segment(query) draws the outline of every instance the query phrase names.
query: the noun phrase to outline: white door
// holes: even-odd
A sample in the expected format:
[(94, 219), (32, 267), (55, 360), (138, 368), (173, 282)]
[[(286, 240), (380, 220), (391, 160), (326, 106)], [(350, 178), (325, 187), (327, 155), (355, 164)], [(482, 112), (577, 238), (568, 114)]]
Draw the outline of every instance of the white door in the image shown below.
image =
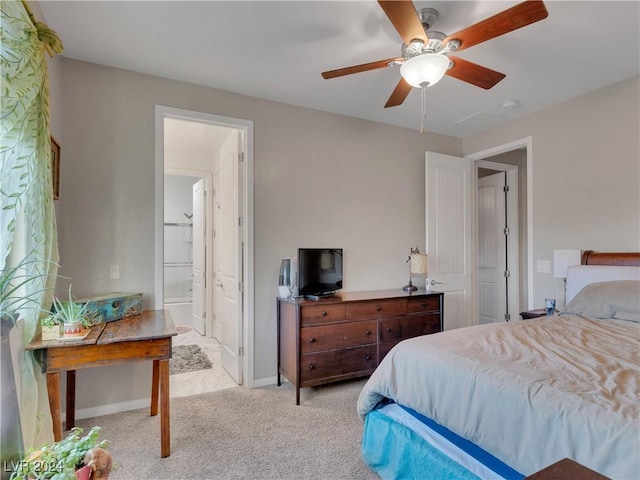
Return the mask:
[(504, 191), (506, 172), (501, 172), (492, 175), (483, 177), (478, 179), (477, 205), (477, 215), (478, 249), (477, 258), (478, 292), (478, 307), (479, 323), (485, 323), (502, 322), (506, 320), (507, 308), (507, 279), (505, 275), (507, 268), (507, 245), (505, 232), (506, 224), (506, 195)]
[(203, 336), (206, 332), (206, 305), (205, 301), (206, 297), (206, 218), (206, 180), (203, 178), (193, 185), (193, 204), (192, 231), (193, 262), (192, 273), (193, 277), (192, 288), (192, 325), (195, 330)]
[(428, 277), (431, 290), (444, 292), (444, 329), (447, 330), (476, 324), (473, 318), (472, 262), (473, 248), (472, 235), (471, 160), (430, 152), (426, 152), (426, 248), (428, 256)]
[(216, 267), (216, 286), (217, 294), (216, 320), (220, 326), (221, 359), (222, 365), (238, 384), (243, 383), (242, 320), (242, 237), (239, 199), (240, 195), (238, 190), (241, 179), (240, 161), (237, 135), (234, 131), (221, 150), (219, 174), (213, 173), (218, 177), (215, 196), (217, 212), (219, 216), (218, 227), (214, 240), (219, 246), (219, 261)]

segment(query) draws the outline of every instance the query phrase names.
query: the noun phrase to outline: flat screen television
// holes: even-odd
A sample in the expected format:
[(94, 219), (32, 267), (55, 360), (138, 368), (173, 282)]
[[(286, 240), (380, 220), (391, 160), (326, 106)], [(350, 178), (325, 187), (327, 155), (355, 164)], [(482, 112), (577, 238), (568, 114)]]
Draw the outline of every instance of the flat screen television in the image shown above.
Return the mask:
[(315, 298), (333, 295), (335, 291), (342, 288), (343, 280), (343, 249), (317, 248), (299, 248), (297, 257), (298, 267), (298, 281), (299, 295), (309, 298)]

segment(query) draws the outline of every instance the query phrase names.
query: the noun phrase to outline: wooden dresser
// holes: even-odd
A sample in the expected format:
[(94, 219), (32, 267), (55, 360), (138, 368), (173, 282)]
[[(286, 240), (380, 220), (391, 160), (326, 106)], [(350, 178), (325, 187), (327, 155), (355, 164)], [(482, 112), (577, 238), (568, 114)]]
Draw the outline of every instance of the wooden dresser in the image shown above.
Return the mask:
[(281, 385), (281, 374), (296, 388), (296, 405), (300, 404), (300, 388), (353, 378), (370, 375), (391, 348), (402, 340), (421, 335), (434, 333), (442, 331), (443, 307), (443, 293), (422, 291), (408, 292), (394, 290), (342, 293), (316, 301), (301, 299), (277, 299), (278, 361), (278, 385)]

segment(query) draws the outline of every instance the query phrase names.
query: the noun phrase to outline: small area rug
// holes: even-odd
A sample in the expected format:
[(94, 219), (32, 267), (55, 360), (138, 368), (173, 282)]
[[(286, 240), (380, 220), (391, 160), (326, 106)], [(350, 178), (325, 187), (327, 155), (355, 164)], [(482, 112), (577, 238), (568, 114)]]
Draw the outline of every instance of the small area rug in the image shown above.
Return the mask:
[(172, 357), (169, 362), (170, 372), (171, 375), (213, 368), (212, 367), (212, 363), (199, 345), (191, 344), (193, 345), (183, 345), (173, 346), (172, 351)]

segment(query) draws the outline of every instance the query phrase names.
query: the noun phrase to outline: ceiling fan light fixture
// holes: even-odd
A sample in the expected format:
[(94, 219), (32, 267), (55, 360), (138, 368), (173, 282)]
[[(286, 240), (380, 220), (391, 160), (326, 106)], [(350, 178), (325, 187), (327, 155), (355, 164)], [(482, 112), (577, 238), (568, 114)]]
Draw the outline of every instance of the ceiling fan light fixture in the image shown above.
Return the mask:
[(432, 86), (442, 79), (449, 66), (449, 58), (441, 54), (435, 53), (425, 53), (411, 58), (404, 62), (401, 68), (401, 74), (405, 81), (413, 87), (419, 88), (425, 86)]

